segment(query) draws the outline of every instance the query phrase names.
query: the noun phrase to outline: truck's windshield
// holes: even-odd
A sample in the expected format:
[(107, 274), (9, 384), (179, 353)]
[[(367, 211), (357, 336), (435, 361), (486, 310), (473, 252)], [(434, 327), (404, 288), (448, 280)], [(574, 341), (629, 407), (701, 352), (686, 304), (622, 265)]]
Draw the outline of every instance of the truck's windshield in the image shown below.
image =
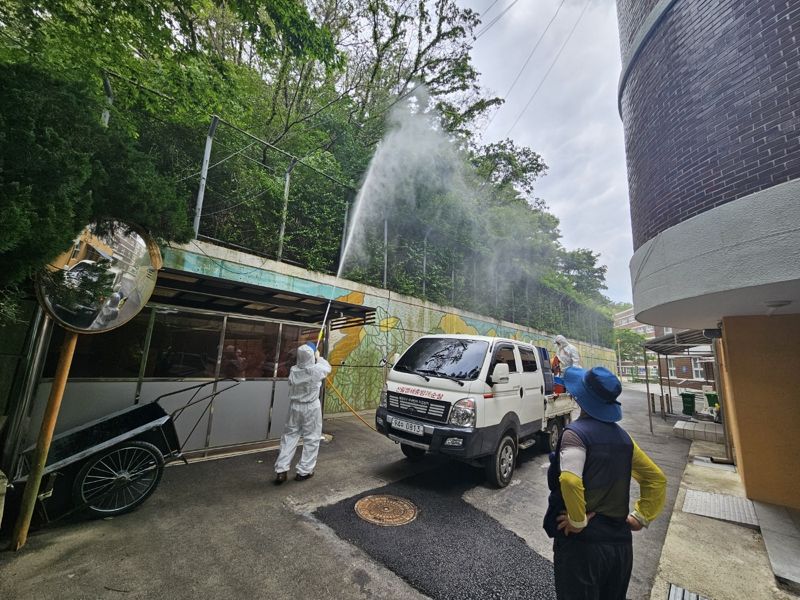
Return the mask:
[(423, 338), (416, 341), (397, 363), (394, 369), (402, 371), (421, 372), (426, 375), (465, 380), (475, 380), (479, 374), (488, 348), (488, 342), (480, 340), (445, 338)]

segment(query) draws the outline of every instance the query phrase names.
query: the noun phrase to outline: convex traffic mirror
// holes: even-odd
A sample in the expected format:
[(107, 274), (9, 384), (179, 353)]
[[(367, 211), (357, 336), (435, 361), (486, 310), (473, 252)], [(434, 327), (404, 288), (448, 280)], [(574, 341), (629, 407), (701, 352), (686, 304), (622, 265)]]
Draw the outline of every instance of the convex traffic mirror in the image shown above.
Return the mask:
[(128, 224), (113, 221), (89, 225), (75, 240), (71, 248), (47, 265), (38, 278), (37, 292), (42, 306), (64, 328), (77, 333), (99, 333), (119, 327), (133, 318), (146, 304), (154, 290), (158, 270), (161, 266), (161, 257), (158, 247), (147, 235)]

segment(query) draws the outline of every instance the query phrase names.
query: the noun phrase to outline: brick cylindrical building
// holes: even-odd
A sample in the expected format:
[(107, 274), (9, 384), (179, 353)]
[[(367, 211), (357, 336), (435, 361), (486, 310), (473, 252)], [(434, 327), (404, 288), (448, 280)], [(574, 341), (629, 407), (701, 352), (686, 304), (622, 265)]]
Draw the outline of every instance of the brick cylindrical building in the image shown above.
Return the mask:
[(654, 0), (619, 0), (618, 5), (624, 68), (618, 95), (627, 144), (634, 249), (670, 227), (717, 206), (800, 177), (800, 48), (796, 42), (800, 31), (800, 2), (743, 2), (735, 0), (658, 2)]
[(749, 497), (800, 508), (800, 488), (785, 474), (800, 472), (800, 404), (796, 400), (800, 382), (800, 218), (800, 3), (796, 0), (617, 0), (622, 58), (618, 100), (625, 131), (634, 253), (630, 266), (636, 319), (642, 323), (692, 329), (720, 328), (722, 397), (738, 465)]

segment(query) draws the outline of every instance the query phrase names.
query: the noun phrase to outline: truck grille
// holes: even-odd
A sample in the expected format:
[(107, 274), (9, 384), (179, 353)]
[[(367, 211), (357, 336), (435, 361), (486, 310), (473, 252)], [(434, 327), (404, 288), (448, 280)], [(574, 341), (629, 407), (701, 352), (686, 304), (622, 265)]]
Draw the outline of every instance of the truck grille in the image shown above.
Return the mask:
[(442, 422), (446, 422), (449, 410), (449, 403), (427, 399), (391, 392), (389, 392), (387, 396), (388, 407), (391, 411), (434, 421)]

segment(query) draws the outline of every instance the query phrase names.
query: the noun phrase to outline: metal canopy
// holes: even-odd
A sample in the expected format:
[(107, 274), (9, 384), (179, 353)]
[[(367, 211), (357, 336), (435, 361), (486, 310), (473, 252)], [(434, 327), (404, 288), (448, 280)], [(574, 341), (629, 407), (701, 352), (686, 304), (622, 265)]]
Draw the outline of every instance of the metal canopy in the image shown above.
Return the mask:
[[(168, 269), (163, 269), (159, 273), (156, 287), (152, 296), (152, 301), (191, 308), (232, 313), (312, 324), (321, 324), (325, 315), (328, 299), (288, 291), (255, 286)], [(331, 304), (330, 321), (331, 330), (374, 323), (375, 309), (334, 300)]]
[(643, 344), (645, 349), (665, 356), (681, 355), (704, 356), (712, 356), (713, 352), (711, 348), (707, 350), (703, 349), (698, 350), (697, 346), (710, 346), (713, 342), (714, 337), (709, 337), (705, 334), (710, 330), (687, 330), (685, 331), (669, 334), (649, 340)]

